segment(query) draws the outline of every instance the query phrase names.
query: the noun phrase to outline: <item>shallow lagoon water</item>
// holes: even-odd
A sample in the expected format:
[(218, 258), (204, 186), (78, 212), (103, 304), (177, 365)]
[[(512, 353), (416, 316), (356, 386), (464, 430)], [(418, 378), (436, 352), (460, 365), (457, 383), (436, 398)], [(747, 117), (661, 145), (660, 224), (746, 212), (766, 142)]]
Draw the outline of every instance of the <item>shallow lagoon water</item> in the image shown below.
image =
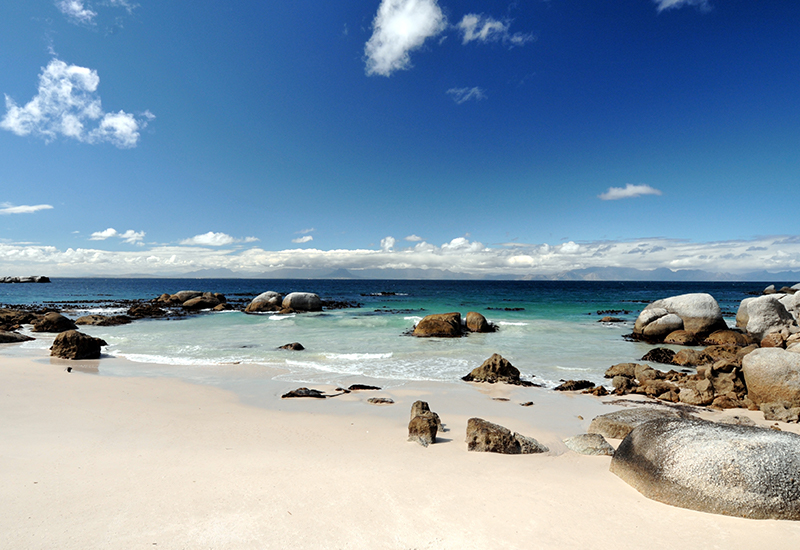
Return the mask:
[[(177, 320), (144, 320), (117, 327), (81, 327), (82, 331), (107, 340), (107, 355), (129, 359), (99, 370), (102, 375), (175, 376), (213, 384), (229, 378), (272, 376), (277, 368), (279, 378), (305, 383), (338, 383), (361, 376), (396, 384), (412, 380), (456, 381), (496, 352), (511, 361), (527, 379), (551, 387), (566, 379), (587, 379), (597, 383), (604, 383), (603, 372), (614, 363), (636, 361), (653, 346), (625, 341), (640, 310), (652, 300), (690, 292), (709, 292), (719, 301), (730, 325), (741, 300), (767, 284), (747, 283), (583, 282), (294, 280), (56, 279), (50, 284), (8, 285), (0, 289), (0, 302), (34, 304), (71, 301), (75, 306), (63, 312), (73, 318), (90, 312), (112, 314), (121, 312), (102, 301), (121, 299), (151, 299), (163, 293), (189, 289), (220, 292), (231, 298), (245, 301), (266, 290), (317, 292), (323, 299), (359, 302), (362, 307), (292, 315), (261, 314), (251, 315), (236, 311), (202, 313)], [(425, 314), (478, 311), (499, 327), (497, 332), (452, 339), (411, 337), (407, 334)], [(38, 340), (20, 345), (20, 350), (47, 349), (53, 338), (36, 335)], [(607, 310), (624, 310), (628, 313), (615, 313), (624, 323), (599, 323)], [(307, 349), (298, 352), (277, 349), (290, 342), (299, 342)]]

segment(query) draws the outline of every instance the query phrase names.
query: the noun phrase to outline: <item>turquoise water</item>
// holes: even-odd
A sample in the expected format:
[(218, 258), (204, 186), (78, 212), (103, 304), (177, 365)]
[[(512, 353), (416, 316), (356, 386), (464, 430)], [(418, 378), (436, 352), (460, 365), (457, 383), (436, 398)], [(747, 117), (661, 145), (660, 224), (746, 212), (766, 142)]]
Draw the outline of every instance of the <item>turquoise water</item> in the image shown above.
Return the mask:
[[(122, 366), (100, 367), (100, 374), (121, 375), (176, 376), (211, 383), (244, 374), (253, 379), (279, 368), (283, 379), (311, 383), (338, 383), (354, 377), (370, 377), (394, 385), (410, 380), (456, 381), (496, 352), (508, 359), (529, 379), (551, 387), (566, 379), (588, 379), (601, 384), (603, 372), (612, 364), (638, 360), (652, 346), (625, 341), (640, 310), (652, 300), (690, 292), (708, 292), (717, 299), (731, 325), (740, 301), (770, 283), (567, 282), (559, 281), (431, 281), (171, 279), (54, 279), (50, 284), (0, 285), (0, 303), (56, 305), (72, 318), (88, 313), (121, 313), (112, 300), (148, 299), (186, 289), (219, 292), (242, 303), (267, 290), (316, 292), (324, 299), (361, 303), (360, 307), (304, 314), (280, 315), (269, 314), (249, 315), (235, 311), (205, 313), (178, 320), (145, 320), (118, 327), (81, 327), (82, 331), (107, 340), (106, 354), (130, 360)], [(455, 339), (420, 339), (405, 335), (425, 314), (478, 311), (499, 327), (498, 332)], [(20, 350), (45, 350), (53, 338), (35, 334), (38, 340), (19, 345)], [(629, 313), (614, 313), (626, 322), (608, 325), (598, 322), (606, 310), (624, 310)], [(307, 349), (299, 352), (279, 351), (278, 346), (298, 341)]]

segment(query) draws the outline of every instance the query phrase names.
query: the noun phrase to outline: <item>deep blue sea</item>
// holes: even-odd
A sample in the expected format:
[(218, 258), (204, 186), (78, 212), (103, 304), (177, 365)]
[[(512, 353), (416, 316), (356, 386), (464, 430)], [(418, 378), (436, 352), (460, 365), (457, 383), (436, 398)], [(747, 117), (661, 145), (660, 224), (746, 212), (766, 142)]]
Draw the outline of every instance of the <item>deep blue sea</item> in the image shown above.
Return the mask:
[[(638, 360), (651, 346), (624, 340), (642, 307), (659, 298), (703, 291), (715, 297), (732, 327), (741, 300), (773, 283), (778, 287), (794, 282), (673, 282), (471, 281), (319, 280), (55, 278), (50, 284), (0, 284), (0, 304), (70, 305), (61, 311), (72, 319), (88, 313), (123, 314), (125, 309), (115, 309), (113, 300), (151, 299), (165, 293), (189, 290), (220, 292), (230, 299), (245, 302), (268, 289), (283, 293), (302, 291), (318, 293), (324, 300), (358, 302), (360, 307), (290, 315), (264, 314), (250, 315), (235, 311), (201, 313), (177, 320), (144, 320), (117, 327), (81, 327), (82, 331), (107, 340), (106, 355), (129, 359), (107, 367), (100, 360), (99, 373), (112, 375), (177, 376), (195, 381), (215, 383), (228, 377), (274, 376), (274, 369), (280, 369), (282, 379), (308, 383), (338, 383), (363, 376), (397, 385), (410, 380), (456, 381), (496, 352), (507, 358), (529, 379), (551, 387), (566, 379), (587, 379), (601, 384), (604, 371), (613, 364)], [(406, 334), (425, 314), (478, 311), (500, 328), (496, 333), (474, 334), (458, 339), (418, 339)], [(43, 351), (51, 345), (53, 337), (28, 332), (38, 340), (19, 345), (0, 347), (0, 354)], [(276, 348), (291, 342), (299, 342), (307, 349), (294, 353)], [(609, 311), (626, 322), (610, 324), (598, 322)]]

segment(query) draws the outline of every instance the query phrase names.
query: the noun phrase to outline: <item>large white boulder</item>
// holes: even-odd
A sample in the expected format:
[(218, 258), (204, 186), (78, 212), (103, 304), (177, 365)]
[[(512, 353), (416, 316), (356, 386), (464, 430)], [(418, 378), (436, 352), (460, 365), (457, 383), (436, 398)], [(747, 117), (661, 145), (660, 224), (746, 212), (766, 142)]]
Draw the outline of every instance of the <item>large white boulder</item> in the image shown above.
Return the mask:
[(282, 305), (284, 309), (292, 309), (296, 311), (321, 311), (322, 307), (322, 302), (320, 298), (317, 294), (305, 292), (294, 292), (287, 295), (283, 300)]
[(656, 301), (648, 305), (640, 314), (636, 321), (634, 328), (634, 333), (650, 340), (660, 340), (674, 330), (685, 330), (695, 335), (704, 336), (716, 331), (728, 328), (723, 318), (721, 310), (717, 302), (709, 293), (693, 293), (670, 297)]
[(267, 291), (260, 294), (251, 301), (245, 309), (246, 313), (277, 311), (281, 309), (284, 296), (276, 291)]
[(791, 332), (793, 327), (797, 326), (795, 319), (787, 310), (781, 300), (786, 295), (776, 294), (744, 299), (741, 303), (736, 318), (736, 324), (759, 342), (768, 334), (785, 330)]
[(800, 438), (797, 434), (754, 427), (721, 424), (700, 420), (662, 418), (644, 423), (633, 430), (618, 447), (611, 462), (610, 470), (647, 497), (672, 505), (705, 512), (756, 519), (779, 519), (800, 520), (800, 461)]
[(777, 402), (786, 404), (791, 407), (800, 406), (800, 354), (779, 348), (759, 348), (744, 356), (742, 360), (742, 371), (748, 392), (748, 397), (756, 404)]

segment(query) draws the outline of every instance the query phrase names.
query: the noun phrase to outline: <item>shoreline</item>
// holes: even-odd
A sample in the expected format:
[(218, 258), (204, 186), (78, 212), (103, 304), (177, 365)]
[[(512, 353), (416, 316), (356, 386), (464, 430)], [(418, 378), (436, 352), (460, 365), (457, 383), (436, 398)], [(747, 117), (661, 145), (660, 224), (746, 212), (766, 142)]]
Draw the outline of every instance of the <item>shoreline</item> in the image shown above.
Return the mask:
[[(10, 548), (365, 548), (658, 548), (719, 546), (729, 548), (790, 548), (800, 536), (800, 522), (735, 518), (677, 508), (649, 500), (608, 471), (610, 457), (582, 456), (567, 450), (560, 439), (584, 432), (594, 416), (620, 408), (590, 396), (514, 386), (412, 382), (378, 392), (356, 392), (331, 399), (279, 399), (295, 383), (266, 380), (258, 404), (227, 389), (170, 378), (91, 376), (76, 369), (66, 373), (64, 361), (42, 356), (10, 357), (0, 348), (4, 397), (0, 405), (0, 484), (4, 494), (0, 524), (2, 546)], [(475, 415), (537, 439), (552, 449), (543, 455), (503, 455), (467, 452), (464, 440), (466, 419)], [(447, 428), (428, 449), (406, 440), (410, 404), (419, 398), (428, 402)], [(390, 396), (396, 404), (379, 406), (365, 403), (368, 396)], [(738, 410), (708, 413), (712, 416), (746, 413), (763, 426), (762, 414)], [(517, 403), (531, 400), (535, 405), (523, 408)], [(781, 424), (781, 428), (796, 431), (798, 426)]]

